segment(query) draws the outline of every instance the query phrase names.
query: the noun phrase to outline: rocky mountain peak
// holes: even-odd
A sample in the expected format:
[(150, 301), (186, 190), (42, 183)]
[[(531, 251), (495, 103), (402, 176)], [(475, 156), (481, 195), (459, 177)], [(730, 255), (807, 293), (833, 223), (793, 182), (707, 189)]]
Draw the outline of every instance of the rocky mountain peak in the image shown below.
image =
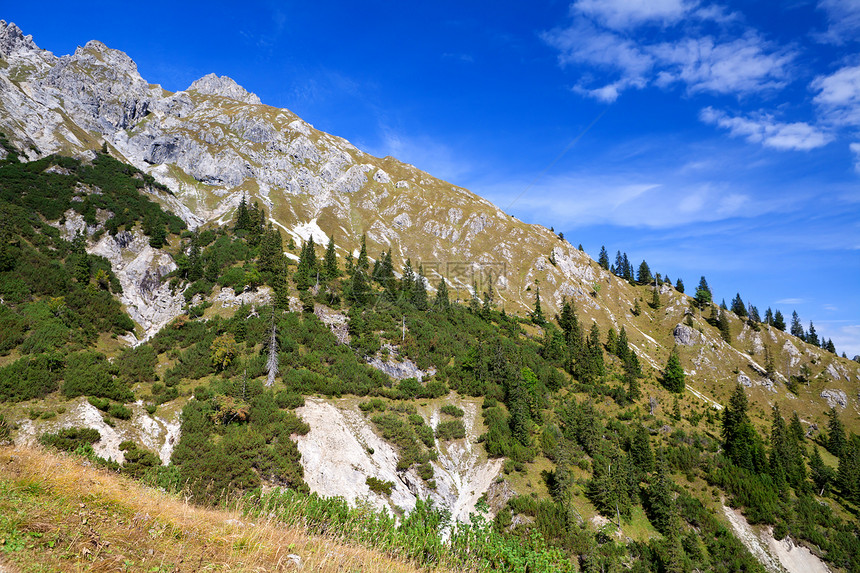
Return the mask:
[(24, 35), (18, 26), (11, 22), (8, 23), (4, 20), (0, 20), (0, 54), (6, 56), (25, 51), (40, 50), (34, 42), (31, 35)]
[(194, 90), (202, 94), (220, 96), (251, 104), (262, 104), (258, 96), (246, 90), (232, 79), (226, 76), (217, 76), (213, 72), (195, 81), (189, 86), (188, 90)]

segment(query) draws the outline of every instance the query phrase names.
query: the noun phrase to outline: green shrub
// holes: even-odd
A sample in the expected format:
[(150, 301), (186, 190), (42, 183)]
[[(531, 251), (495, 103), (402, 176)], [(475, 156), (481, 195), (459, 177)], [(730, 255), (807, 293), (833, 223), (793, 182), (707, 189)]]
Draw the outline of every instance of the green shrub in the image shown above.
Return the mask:
[(378, 494), (387, 496), (391, 494), (394, 487), (394, 483), (390, 481), (381, 480), (377, 478), (370, 476), (366, 478), (366, 484), (369, 486), (370, 490)]
[(64, 382), (62, 390), (65, 396), (71, 398), (84, 395), (107, 398), (121, 402), (127, 402), (133, 400), (133, 395), (131, 391), (113, 377), (111, 366), (102, 354), (88, 351), (73, 353), (68, 356), (64, 373)]
[(463, 439), (466, 435), (464, 424), (461, 420), (454, 420), (450, 421), (445, 421), (438, 424), (436, 428), (436, 437), (441, 440), (446, 441), (456, 439)]
[(58, 433), (45, 433), (39, 439), (40, 443), (64, 451), (74, 451), (83, 446), (90, 446), (94, 443), (100, 440), (101, 436), (98, 430), (90, 428), (69, 428), (58, 431)]
[(446, 404), (441, 408), (441, 412), (449, 415), (454, 417), (461, 418), (464, 416), (465, 412), (460, 408), (451, 404)]
[(129, 408), (121, 404), (114, 404), (109, 407), (108, 413), (112, 416), (116, 418), (124, 420), (128, 420), (132, 417), (133, 411)]

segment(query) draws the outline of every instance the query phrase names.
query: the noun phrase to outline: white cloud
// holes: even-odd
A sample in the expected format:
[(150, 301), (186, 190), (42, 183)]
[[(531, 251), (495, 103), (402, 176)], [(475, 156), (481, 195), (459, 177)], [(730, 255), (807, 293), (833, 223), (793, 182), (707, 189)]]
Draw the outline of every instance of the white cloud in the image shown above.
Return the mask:
[(860, 126), (860, 66), (846, 66), (827, 76), (818, 76), (811, 84), (811, 88), (819, 93), (814, 97), (814, 101), (819, 107), (826, 119), (840, 126), (850, 125), (855, 126)]
[(598, 29), (591, 23), (582, 18), (576, 18), (569, 27), (548, 32), (543, 35), (543, 40), (559, 51), (559, 63), (563, 66), (578, 64), (586, 64), (618, 73), (621, 78), (601, 88), (585, 88), (579, 85), (576, 90), (604, 101), (614, 101), (622, 90), (631, 87), (643, 88), (654, 64), (654, 58), (640, 49), (632, 40), (624, 38), (613, 32)]
[[(546, 43), (558, 50), (561, 66), (585, 65), (608, 72), (616, 77), (604, 85), (595, 86), (588, 82), (581, 82), (574, 88), (577, 92), (611, 103), (625, 90), (631, 88), (641, 89), (650, 84), (665, 88), (675, 83), (685, 84), (689, 93), (702, 92), (739, 95), (780, 88), (788, 84), (790, 68), (796, 54), (789, 49), (775, 49), (758, 35), (750, 31), (735, 39), (718, 40), (711, 36), (697, 36), (683, 35), (675, 42), (645, 43), (627, 30), (612, 28), (621, 18), (613, 11), (607, 11), (601, 19), (613, 25), (602, 26), (581, 14), (587, 7), (594, 14), (598, 13), (596, 0), (581, 0), (572, 6), (574, 14), (569, 26), (544, 33), (542, 37)], [(625, 21), (632, 26), (650, 13), (635, 2)], [(711, 18), (731, 18), (716, 6), (708, 11), (704, 8), (695, 11)], [(602, 7), (616, 9), (619, 2), (611, 2)], [(629, 14), (642, 16), (638, 20)]]
[(854, 162), (854, 167), (856, 172), (860, 174), (860, 143), (850, 143), (849, 147), (850, 151), (855, 155)]
[(752, 143), (759, 143), (767, 147), (782, 150), (809, 150), (824, 146), (832, 140), (832, 136), (816, 127), (804, 122), (785, 123), (777, 121), (770, 114), (760, 113), (750, 117), (736, 116), (731, 116), (720, 110), (716, 110), (710, 106), (703, 109), (700, 113), (700, 118), (703, 122), (714, 125), (728, 130), (732, 136), (741, 137)]
[(823, 36), (823, 40), (839, 44), (858, 39), (858, 31), (860, 31), (860, 3), (856, 0), (819, 0), (818, 8), (824, 10), (827, 14), (829, 26), (827, 33)]
[(571, 12), (578, 12), (593, 18), (610, 29), (623, 29), (646, 23), (655, 23), (663, 25), (672, 24), (679, 21), (696, 6), (699, 2), (680, 0), (577, 0), (571, 7)]
[(748, 32), (744, 37), (720, 44), (711, 37), (687, 38), (675, 43), (664, 43), (648, 48), (663, 68), (656, 82), (659, 86), (678, 81), (685, 83), (689, 92), (693, 93), (702, 91), (727, 94), (742, 94), (780, 88), (787, 84), (789, 66), (795, 56), (790, 50), (768, 51), (769, 46), (757, 35)]

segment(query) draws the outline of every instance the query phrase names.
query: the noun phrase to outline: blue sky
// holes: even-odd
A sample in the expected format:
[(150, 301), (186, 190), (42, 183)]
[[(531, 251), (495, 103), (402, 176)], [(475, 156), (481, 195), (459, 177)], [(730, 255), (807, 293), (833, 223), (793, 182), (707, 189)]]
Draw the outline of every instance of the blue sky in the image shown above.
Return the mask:
[(635, 264), (646, 259), (653, 270), (683, 280), (689, 289), (705, 274), (717, 298), (730, 301), (738, 292), (762, 312), (769, 307), (798, 315), (851, 357), (860, 350), (860, 0), (721, 2), (686, 0), (576, 0), (572, 2), (247, 2), (167, 3), (155, 1), (127, 10), (115, 2), (43, 2), (5, 6), (0, 17), (16, 23), (42, 47), (62, 56), (94, 38), (131, 55), (144, 78), (175, 92), (210, 71), (233, 78), (268, 104), (290, 109), (320, 129), (344, 137), (374, 155), (392, 155), (490, 199), (520, 219), (553, 227), (596, 258), (601, 246), (626, 252)]

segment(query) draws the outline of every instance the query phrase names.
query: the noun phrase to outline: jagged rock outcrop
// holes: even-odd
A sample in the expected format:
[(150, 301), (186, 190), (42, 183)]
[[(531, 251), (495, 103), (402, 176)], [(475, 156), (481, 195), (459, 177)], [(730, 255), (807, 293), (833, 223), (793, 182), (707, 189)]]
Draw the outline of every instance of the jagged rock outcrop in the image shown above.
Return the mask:
[(675, 343), (684, 346), (690, 346), (698, 344), (701, 342), (701, 336), (699, 332), (693, 328), (685, 324), (679, 324), (674, 328), (673, 333)]
[(838, 406), (843, 409), (847, 407), (848, 403), (847, 393), (841, 390), (826, 389), (821, 391), (820, 397), (825, 399), (827, 402), (829, 407), (834, 408)]

